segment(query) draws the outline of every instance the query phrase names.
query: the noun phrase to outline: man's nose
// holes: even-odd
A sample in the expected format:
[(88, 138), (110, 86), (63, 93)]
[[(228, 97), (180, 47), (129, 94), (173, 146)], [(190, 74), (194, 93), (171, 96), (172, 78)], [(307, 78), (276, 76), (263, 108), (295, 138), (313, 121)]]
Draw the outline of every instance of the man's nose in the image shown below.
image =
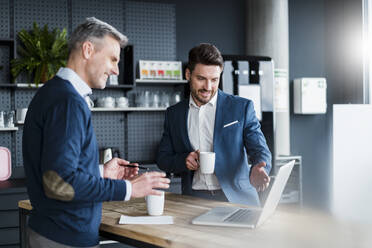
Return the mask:
[(204, 86), (204, 89), (210, 91), (212, 88), (212, 84), (210, 80), (207, 80)]
[(119, 75), (119, 71), (118, 64), (116, 64), (111, 71), (111, 74), (115, 75)]

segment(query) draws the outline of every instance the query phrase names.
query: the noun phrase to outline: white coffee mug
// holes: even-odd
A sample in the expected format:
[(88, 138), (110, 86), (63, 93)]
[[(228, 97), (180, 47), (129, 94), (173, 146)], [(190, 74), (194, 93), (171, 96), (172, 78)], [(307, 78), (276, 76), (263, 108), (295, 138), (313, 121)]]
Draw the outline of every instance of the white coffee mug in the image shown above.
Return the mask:
[(152, 216), (158, 216), (163, 214), (164, 207), (165, 195), (163, 191), (162, 194), (160, 196), (156, 195), (150, 195), (146, 196), (147, 210), (148, 214)]
[(119, 97), (115, 99), (116, 103), (116, 106), (119, 108), (124, 108), (128, 107), (128, 98), (124, 97)]
[(17, 109), (16, 112), (16, 119), (17, 123), (24, 123), (26, 117), (27, 111), (29, 109), (25, 108), (19, 108), (21, 109)]
[(213, 152), (200, 152), (199, 157), (199, 161), (200, 169), (201, 173), (206, 174), (211, 174), (214, 172), (215, 162), (215, 153)]
[(104, 102), (103, 103), (105, 108), (114, 108), (115, 106), (115, 99), (112, 97), (109, 96), (104, 98)]

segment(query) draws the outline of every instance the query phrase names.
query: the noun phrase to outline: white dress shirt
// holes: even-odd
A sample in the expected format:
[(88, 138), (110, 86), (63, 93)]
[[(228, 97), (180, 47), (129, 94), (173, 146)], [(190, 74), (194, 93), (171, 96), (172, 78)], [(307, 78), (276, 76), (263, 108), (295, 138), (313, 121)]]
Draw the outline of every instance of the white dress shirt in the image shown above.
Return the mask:
[[(90, 106), (91, 108), (89, 95), (93, 94), (92, 93), (92, 90), (85, 81), (81, 79), (79, 75), (73, 70), (69, 68), (65, 68), (61, 67), (57, 73), (56, 76), (57, 76), (71, 83), (77, 92), (84, 98), (88, 105), (89, 108)], [(130, 200), (131, 195), (132, 191), (132, 186), (130, 181), (126, 180), (125, 179), (126, 185), (126, 195), (124, 200), (126, 201)], [(103, 177), (103, 165), (100, 164), (99, 167), (101, 177)]]
[[(198, 107), (190, 94), (189, 106), (188, 121), (188, 134), (191, 145), (194, 150), (198, 150), (198, 149), (202, 152), (213, 152), (213, 141), (215, 118), (217, 99), (218, 94), (216, 93), (208, 103)], [(213, 174), (202, 174), (199, 169), (195, 171), (192, 184), (192, 190), (216, 190), (221, 189), (217, 177)]]

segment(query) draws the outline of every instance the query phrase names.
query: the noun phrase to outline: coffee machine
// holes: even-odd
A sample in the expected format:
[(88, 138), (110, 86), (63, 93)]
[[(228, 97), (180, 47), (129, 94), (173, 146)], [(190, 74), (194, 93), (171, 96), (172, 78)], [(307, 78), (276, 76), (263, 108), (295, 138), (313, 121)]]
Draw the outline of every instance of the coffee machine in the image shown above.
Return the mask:
[(275, 135), (274, 88), (274, 62), (270, 57), (258, 56), (232, 55), (223, 55), (224, 63), (224, 70), (221, 78), (220, 89), (227, 93), (247, 98), (253, 101), (257, 117), (259, 120), (261, 125), (261, 129), (266, 139), (269, 148), (272, 154), (272, 168), (275, 168)]

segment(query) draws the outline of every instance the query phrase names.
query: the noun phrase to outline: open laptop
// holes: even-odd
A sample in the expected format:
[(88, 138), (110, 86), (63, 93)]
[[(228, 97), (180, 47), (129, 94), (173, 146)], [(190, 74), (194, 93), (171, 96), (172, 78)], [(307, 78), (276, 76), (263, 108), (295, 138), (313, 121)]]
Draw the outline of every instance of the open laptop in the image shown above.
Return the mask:
[(254, 228), (260, 225), (270, 217), (274, 212), (281, 198), (284, 189), (291, 172), (294, 166), (295, 160), (293, 160), (288, 163), (280, 167), (267, 198), (264, 207), (261, 209), (255, 209), (235, 207), (216, 207), (192, 220), (192, 224), (201, 225), (225, 226), (234, 227), (243, 227)]

